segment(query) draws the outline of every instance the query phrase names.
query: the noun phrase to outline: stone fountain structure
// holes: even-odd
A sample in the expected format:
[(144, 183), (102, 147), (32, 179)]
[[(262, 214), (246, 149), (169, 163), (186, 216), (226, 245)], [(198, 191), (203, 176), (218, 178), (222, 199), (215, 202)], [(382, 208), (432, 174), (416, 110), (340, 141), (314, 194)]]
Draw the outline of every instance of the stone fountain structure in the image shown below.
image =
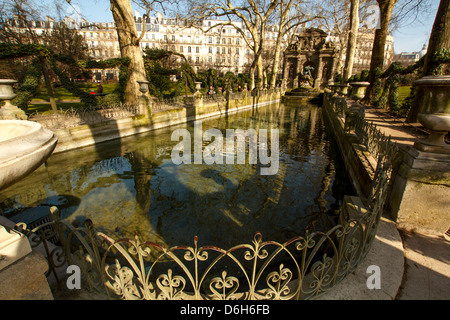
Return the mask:
[[(43, 128), (40, 124), (25, 120), (27, 114), (9, 102), (15, 97), (12, 86), (17, 81), (0, 79), (0, 100), (4, 100), (5, 104), (0, 109), (0, 191), (7, 188), (27, 176), (43, 164), (50, 156), (56, 146), (57, 138), (53, 132)], [(48, 267), (46, 259), (39, 253), (32, 250), (28, 238), (12, 228), (11, 222), (0, 215), (0, 300), (15, 299), (54, 299), (45, 276)]]

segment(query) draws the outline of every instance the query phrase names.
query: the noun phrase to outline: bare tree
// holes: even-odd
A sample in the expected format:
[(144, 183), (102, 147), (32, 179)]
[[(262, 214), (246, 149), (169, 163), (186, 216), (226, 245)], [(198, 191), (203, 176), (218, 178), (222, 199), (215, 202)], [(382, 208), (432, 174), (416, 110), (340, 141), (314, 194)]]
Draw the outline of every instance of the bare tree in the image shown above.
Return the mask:
[[(32, 27), (32, 21), (37, 21), (41, 20), (40, 12), (48, 12), (48, 9), (44, 9), (41, 5), (36, 3), (32, 0), (9, 0), (3, 2), (3, 6), (0, 11), (0, 23), (4, 26), (0, 30), (0, 40), (3, 42), (19, 44), (44, 44), (45, 40), (45, 36), (38, 35)], [(54, 96), (54, 92), (50, 77), (47, 58), (41, 55), (38, 58), (40, 62), (49, 99), (53, 112), (57, 112), (57, 106)]]
[[(257, 0), (243, 0), (239, 1), (223, 0), (216, 1), (204, 0), (187, 0), (187, 7), (189, 12), (184, 16), (189, 20), (191, 25), (201, 25), (202, 21), (206, 19), (222, 19), (224, 21), (203, 31), (207, 32), (218, 25), (232, 25), (242, 37), (247, 45), (253, 52), (253, 60), (250, 66), (250, 75), (252, 80), (251, 88), (255, 88), (256, 81), (261, 88), (264, 72), (263, 68), (262, 55), (265, 41), (265, 37), (268, 24), (280, 0), (272, 0), (268, 2)], [(258, 81), (255, 80), (255, 73), (257, 73)], [(237, 22), (237, 21), (242, 22), (242, 27)]]
[(348, 39), (349, 16), (350, 0), (341, 1), (339, 0), (324, 0), (316, 2), (316, 6), (320, 7), (322, 18), (314, 21), (315, 22), (311, 25), (322, 29), (335, 38), (338, 44), (337, 62), (336, 69), (338, 73), (343, 73), (343, 62), (345, 57)]
[(380, 28), (376, 29), (375, 34), (373, 45), (372, 54), (368, 78), (370, 84), (367, 89), (365, 96), (363, 100), (367, 103), (372, 103), (375, 93), (375, 86), (376, 74), (377, 70), (384, 68), (385, 50), (386, 39), (388, 34), (389, 29), (389, 25), (392, 13), (397, 0), (376, 0), (379, 6), (380, 12), (379, 16), (380, 22)]
[(360, 0), (350, 0), (350, 26), (348, 36), (348, 40), (346, 53), (346, 57), (343, 76), (343, 81), (347, 81), (351, 77), (352, 73), (354, 57), (356, 49), (357, 42), (357, 38), (359, 26), (359, 6)]
[(111, 6), (111, 11), (116, 25), (120, 51), (123, 58), (127, 56), (130, 60), (130, 63), (128, 67), (128, 78), (125, 89), (124, 102), (128, 104), (136, 104), (140, 95), (138, 82), (146, 79), (143, 57), (139, 44), (140, 38), (137, 31), (131, 4), (130, 0), (110, 0)]
[(319, 7), (312, 7), (310, 2), (298, 0), (280, 0), (276, 10), (276, 14), (273, 20), (273, 25), (277, 26), (277, 32), (278, 30), (276, 41), (274, 48), (273, 59), (269, 62), (272, 66), (271, 78), (269, 84), (273, 88), (276, 83), (282, 50), (283, 39), (288, 38), (296, 34), (299, 27), (303, 27), (307, 23), (323, 18), (323, 9)]

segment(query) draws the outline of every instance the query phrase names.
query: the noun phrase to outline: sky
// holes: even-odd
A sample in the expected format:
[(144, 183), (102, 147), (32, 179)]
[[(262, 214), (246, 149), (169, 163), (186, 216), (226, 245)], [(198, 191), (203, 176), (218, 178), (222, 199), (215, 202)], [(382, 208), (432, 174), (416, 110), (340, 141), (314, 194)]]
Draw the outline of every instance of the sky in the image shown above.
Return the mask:
[[(393, 32), (394, 40), (394, 49), (395, 53), (408, 52), (416, 52), (421, 50), (424, 44), (427, 44), (432, 28), (439, 3), (439, 0), (431, 0), (431, 8), (427, 10), (423, 10), (419, 21), (409, 22), (405, 22), (403, 26)], [(79, 13), (88, 21), (99, 22), (112, 22), (113, 20), (110, 8), (109, 0), (71, 0), (72, 6), (71, 8), (64, 0), (60, 0), (63, 4), (63, 9), (68, 16)], [(44, 2), (50, 2), (50, 0), (44, 0)]]

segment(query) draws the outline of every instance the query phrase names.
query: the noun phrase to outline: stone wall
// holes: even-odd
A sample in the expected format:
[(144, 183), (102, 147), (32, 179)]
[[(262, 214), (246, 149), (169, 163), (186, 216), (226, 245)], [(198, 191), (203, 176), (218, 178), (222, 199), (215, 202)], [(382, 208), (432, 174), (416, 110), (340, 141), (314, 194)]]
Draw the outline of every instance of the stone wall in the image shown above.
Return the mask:
[[(450, 228), (450, 154), (440, 154), (421, 151), (412, 146), (400, 149), (398, 161), (395, 166), (385, 208), (385, 215), (391, 218), (400, 227), (406, 229), (443, 234)], [(354, 133), (346, 129), (349, 121), (348, 112), (353, 101), (341, 95), (325, 92), (324, 97), (323, 110), (326, 120), (336, 139), (349, 176), (358, 195), (363, 198), (367, 196), (371, 186), (376, 163), (374, 157), (369, 153), (358, 143)]]
[(149, 112), (121, 119), (113, 119), (99, 123), (90, 125), (84, 125), (72, 128), (53, 130), (58, 137), (58, 143), (53, 154), (89, 146), (129, 136), (179, 124), (211, 117), (229, 114), (251, 108), (255, 108), (280, 101), (282, 92), (279, 90), (267, 91), (262, 89), (259, 95), (254, 96), (249, 92), (245, 91), (240, 95), (233, 96), (226, 99), (208, 99), (204, 98), (200, 95), (196, 95), (191, 98), (191, 104), (187, 104), (185, 107), (156, 112)]
[[(324, 95), (323, 110), (325, 120), (335, 137), (348, 174), (355, 190), (360, 197), (365, 198), (369, 195), (372, 182), (372, 178), (374, 174), (376, 166), (376, 161), (362, 146), (355, 142), (356, 140), (354, 133), (345, 131), (345, 111), (350, 103), (347, 98), (331, 94), (326, 92)], [(342, 110), (336, 111), (336, 104), (341, 104)]]

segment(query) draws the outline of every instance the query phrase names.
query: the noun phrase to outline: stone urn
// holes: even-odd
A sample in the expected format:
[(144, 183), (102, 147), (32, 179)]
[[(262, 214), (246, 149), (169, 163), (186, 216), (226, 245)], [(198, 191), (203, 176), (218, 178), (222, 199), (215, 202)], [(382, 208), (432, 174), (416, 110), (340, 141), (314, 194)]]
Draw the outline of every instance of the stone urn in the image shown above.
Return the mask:
[(18, 81), (10, 79), (0, 79), (0, 100), (4, 100), (5, 104), (2, 106), (0, 106), (0, 120), (26, 120), (27, 117), (24, 111), (15, 106), (11, 104), (11, 100), (18, 96), (14, 92), (12, 86)]
[(139, 91), (143, 94), (147, 93), (148, 91), (148, 87), (149, 81), (143, 80), (139, 81), (137, 81), (139, 85)]
[(416, 143), (416, 147), (424, 151), (450, 153), (450, 146), (445, 141), (445, 136), (450, 130), (450, 76), (446, 75), (441, 76), (426, 76), (414, 82), (415, 85), (423, 88), (423, 98), (422, 103), (418, 117), (419, 122), (427, 129), (429, 130), (429, 135), (426, 139)]
[(341, 84), (337, 86), (339, 87), (338, 92), (343, 95), (347, 95), (348, 93), (348, 88), (351, 87), (347, 84)]
[(360, 100), (360, 99), (364, 98), (367, 87), (371, 84), (368, 82), (362, 81), (360, 82), (351, 82), (350, 85), (352, 87), (351, 94), (352, 98), (356, 100)]
[(201, 82), (195, 82), (195, 86), (198, 93), (201, 88)]

